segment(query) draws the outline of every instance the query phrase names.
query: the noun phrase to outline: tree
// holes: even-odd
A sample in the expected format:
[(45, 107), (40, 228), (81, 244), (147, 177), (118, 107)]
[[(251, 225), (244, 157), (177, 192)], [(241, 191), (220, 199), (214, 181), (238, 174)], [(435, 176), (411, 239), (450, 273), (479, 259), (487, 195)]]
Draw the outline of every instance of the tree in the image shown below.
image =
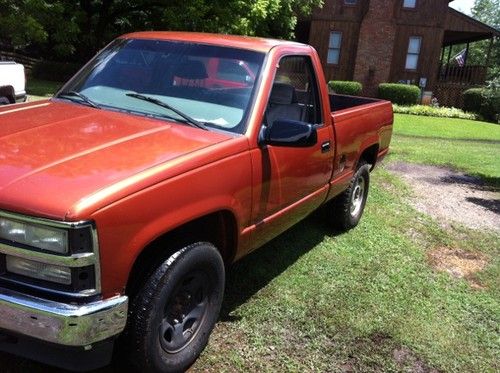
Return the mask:
[(28, 4), (24, 2), (20, 2), (13, 0), (0, 0), (0, 8), (2, 11), (0, 14), (0, 34), (2, 42), (18, 46), (25, 46), (31, 43), (42, 43), (46, 41), (48, 37), (47, 32), (44, 27), (31, 13), (28, 8)]
[(77, 22), (78, 13), (76, 8), (68, 1), (20, 0), (0, 0), (0, 34), (0, 42), (15, 49), (29, 50), (34, 49), (36, 53), (51, 54), (62, 57), (71, 54), (76, 50), (75, 45), (78, 41), (79, 28)]
[[(476, 0), (472, 9), (472, 16), (476, 19), (498, 30), (500, 29), (500, 0)], [(492, 46), (489, 58), (490, 64), (488, 78), (492, 80), (500, 78), (500, 42), (497, 38)], [(482, 64), (486, 61), (490, 44), (489, 40), (472, 44), (469, 54), (469, 62), (477, 64)]]
[(140, 30), (174, 30), (197, 31), (253, 35), (292, 39), (298, 16), (309, 14), (313, 8), (322, 5), (323, 0), (120, 0), (0, 0), (0, 41), (13, 47), (25, 49), (34, 48), (47, 57), (66, 58), (71, 57), (78, 60), (85, 60), (112, 39), (123, 33)]

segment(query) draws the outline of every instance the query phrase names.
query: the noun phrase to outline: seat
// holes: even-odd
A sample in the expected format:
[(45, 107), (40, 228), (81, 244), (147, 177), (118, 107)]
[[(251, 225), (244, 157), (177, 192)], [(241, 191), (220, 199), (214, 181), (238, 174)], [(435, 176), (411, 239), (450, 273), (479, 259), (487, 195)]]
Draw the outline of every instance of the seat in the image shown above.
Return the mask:
[(208, 76), (205, 66), (201, 61), (193, 60), (187, 60), (179, 65), (175, 70), (173, 74), (174, 76), (174, 85), (178, 86), (201, 87), (205, 87), (205, 80)]
[(268, 125), (279, 119), (285, 119), (298, 121), (302, 120), (302, 109), (298, 103), (297, 97), (295, 89), (292, 85), (285, 83), (274, 83), (272, 89), (267, 110), (266, 111), (266, 121)]

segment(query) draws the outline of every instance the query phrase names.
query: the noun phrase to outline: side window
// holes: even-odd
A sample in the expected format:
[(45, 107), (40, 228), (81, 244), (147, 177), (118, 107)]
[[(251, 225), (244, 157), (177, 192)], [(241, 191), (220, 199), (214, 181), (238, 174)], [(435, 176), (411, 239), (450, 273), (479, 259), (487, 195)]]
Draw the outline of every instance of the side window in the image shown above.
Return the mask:
[(322, 123), (322, 116), (321, 107), (317, 82), (311, 60), (308, 56), (288, 56), (281, 59), (274, 81), (266, 112), (266, 123), (269, 124), (279, 119), (293, 120), (316, 124)]

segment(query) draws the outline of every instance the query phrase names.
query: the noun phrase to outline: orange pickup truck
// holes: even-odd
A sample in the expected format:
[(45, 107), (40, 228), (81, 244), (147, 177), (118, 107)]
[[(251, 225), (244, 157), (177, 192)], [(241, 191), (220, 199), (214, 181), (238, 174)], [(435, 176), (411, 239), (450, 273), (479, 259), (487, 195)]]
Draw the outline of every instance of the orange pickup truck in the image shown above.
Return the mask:
[[(345, 230), (357, 225), (368, 197), (369, 172), (388, 150), (392, 132), (393, 113), (390, 102), (367, 98), (329, 94), (318, 55), (312, 47), (292, 42), (235, 36), (166, 32), (142, 32), (120, 36), (100, 52), (50, 99), (0, 108), (0, 350), (73, 370), (89, 370), (108, 364), (117, 345), (139, 370), (164, 372), (181, 371), (190, 366), (205, 347), (218, 316), (223, 297), (226, 267), (281, 233), (322, 205), (326, 206), (332, 225)], [(215, 64), (219, 71), (210, 78), (208, 64)]]

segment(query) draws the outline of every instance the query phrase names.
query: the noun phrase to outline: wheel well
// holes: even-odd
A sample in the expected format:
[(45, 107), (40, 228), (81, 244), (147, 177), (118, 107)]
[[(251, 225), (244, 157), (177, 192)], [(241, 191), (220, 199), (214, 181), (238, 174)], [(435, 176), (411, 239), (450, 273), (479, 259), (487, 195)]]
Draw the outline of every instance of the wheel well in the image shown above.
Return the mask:
[(362, 153), (360, 157), (358, 162), (362, 160), (371, 165), (371, 170), (374, 168), (376, 163), (378, 154), (379, 146), (378, 144), (374, 144), (365, 149)]
[(222, 210), (196, 219), (185, 224), (171, 231), (165, 233), (147, 245), (141, 252), (134, 263), (127, 282), (126, 293), (130, 295), (135, 293), (141, 286), (144, 280), (151, 275), (158, 264), (165, 260), (176, 251), (185, 246), (191, 243), (203, 241), (212, 243), (219, 251), (226, 265), (230, 264), (233, 260), (236, 253), (237, 239), (237, 226), (235, 217), (230, 211)]
[(14, 96), (14, 88), (11, 86), (1, 86), (0, 89), (0, 97), (7, 97), (11, 103), (13, 103), (15, 99)]

